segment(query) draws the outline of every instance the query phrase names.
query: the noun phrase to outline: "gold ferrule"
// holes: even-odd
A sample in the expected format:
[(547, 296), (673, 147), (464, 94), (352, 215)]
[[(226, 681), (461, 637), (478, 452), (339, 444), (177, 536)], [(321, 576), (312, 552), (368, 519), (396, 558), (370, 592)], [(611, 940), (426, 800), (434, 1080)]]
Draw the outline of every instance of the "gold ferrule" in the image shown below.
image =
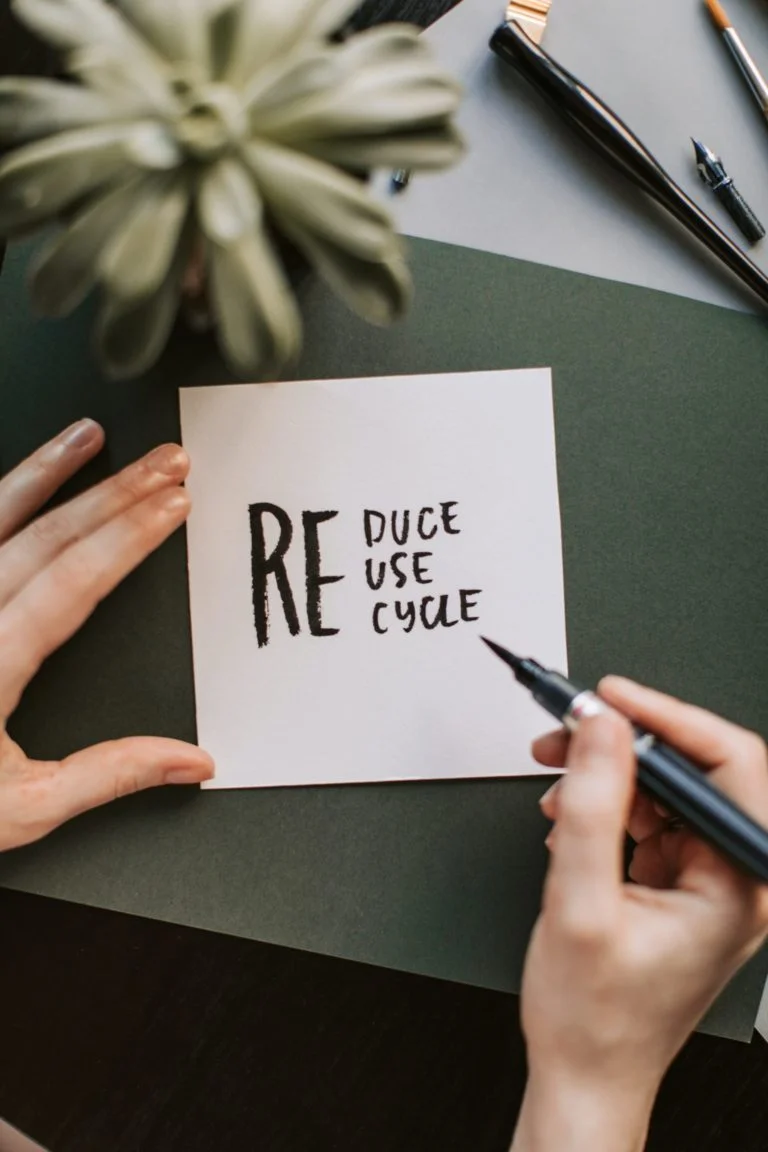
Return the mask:
[(507, 6), (506, 19), (508, 23), (514, 21), (518, 23), (532, 40), (538, 44), (541, 40), (545, 31), (552, 0), (510, 0)]

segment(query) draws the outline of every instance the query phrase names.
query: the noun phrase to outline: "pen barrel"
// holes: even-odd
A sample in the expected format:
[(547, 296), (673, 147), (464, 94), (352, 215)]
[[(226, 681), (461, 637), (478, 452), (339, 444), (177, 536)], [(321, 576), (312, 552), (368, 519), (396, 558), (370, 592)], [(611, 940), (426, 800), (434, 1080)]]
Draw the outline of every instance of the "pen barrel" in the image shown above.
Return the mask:
[(765, 236), (766, 230), (741, 194), (732, 182), (728, 182), (714, 189), (714, 193), (726, 209), (742, 233), (749, 242), (756, 243)]
[(721, 791), (710, 782), (702, 771), (672, 749), (651, 737), (640, 734), (635, 746), (638, 763), (638, 785), (671, 813), (682, 818), (695, 834), (706, 840), (745, 872), (764, 883), (768, 883), (768, 831), (753, 820)]
[(512, 66), (542, 94), (559, 114), (609, 162), (659, 203), (712, 251), (768, 305), (768, 278), (671, 178), (647, 148), (621, 119), (597, 96), (530, 39), (514, 21), (500, 25), (491, 37), (490, 46), (499, 57)]
[(501, 59), (510, 64), (544, 96), (561, 116), (610, 162), (646, 191), (657, 196), (660, 179), (665, 175), (658, 162), (628, 127), (599, 98), (530, 39), (515, 21), (505, 23), (496, 29), (490, 41), (491, 48)]
[(739, 35), (733, 27), (727, 27), (723, 33), (723, 37), (762, 110), (764, 115), (768, 116), (768, 84), (747, 49)]

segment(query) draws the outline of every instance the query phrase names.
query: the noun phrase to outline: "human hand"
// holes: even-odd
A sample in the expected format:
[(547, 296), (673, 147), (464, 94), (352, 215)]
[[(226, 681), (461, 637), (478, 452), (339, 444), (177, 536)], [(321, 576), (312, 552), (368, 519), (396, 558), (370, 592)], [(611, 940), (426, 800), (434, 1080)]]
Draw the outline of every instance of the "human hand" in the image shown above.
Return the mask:
[(188, 472), (188, 458), (179, 446), (165, 445), (69, 503), (34, 520), (30, 519), (69, 477), (100, 451), (104, 442), (103, 430), (92, 421), (82, 421), (55, 438), (0, 481), (0, 852), (41, 838), (68, 819), (115, 798), (159, 784), (196, 784), (214, 775), (211, 758), (198, 748), (175, 740), (137, 737), (98, 745), (71, 755), (61, 762), (31, 761), (5, 730), (25, 688), (44, 660), (79, 629), (104, 597), (186, 520), (190, 499), (181, 485)]
[[(528, 1046), (530, 1077), (513, 1152), (573, 1152), (600, 1147), (601, 1152), (634, 1152), (643, 1147), (653, 1101), (665, 1071), (705, 1011), (741, 965), (759, 949), (768, 928), (768, 889), (742, 874), (691, 832), (673, 829), (648, 797), (635, 793), (636, 768), (630, 724), (616, 713), (588, 720), (570, 740), (564, 732), (551, 733), (534, 744), (534, 754), (543, 765), (570, 769), (542, 800), (542, 809), (556, 825), (548, 840), (552, 856), (541, 913), (528, 951), (522, 991), (522, 1020)], [(702, 710), (613, 676), (600, 685), (600, 695), (620, 713), (649, 730), (701, 765), (719, 787), (761, 822), (768, 824), (768, 760), (762, 739)], [(634, 884), (623, 880), (625, 828), (636, 843), (630, 871)]]

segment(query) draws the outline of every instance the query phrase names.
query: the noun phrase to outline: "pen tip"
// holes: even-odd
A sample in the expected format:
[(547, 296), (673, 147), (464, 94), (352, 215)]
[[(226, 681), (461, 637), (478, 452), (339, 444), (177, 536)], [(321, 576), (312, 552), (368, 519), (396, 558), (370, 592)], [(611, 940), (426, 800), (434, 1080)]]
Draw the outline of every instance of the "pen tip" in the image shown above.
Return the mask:
[(484, 636), (480, 636), (484, 643), (504, 662), (514, 669), (518, 668), (522, 662), (521, 659), (506, 649)]

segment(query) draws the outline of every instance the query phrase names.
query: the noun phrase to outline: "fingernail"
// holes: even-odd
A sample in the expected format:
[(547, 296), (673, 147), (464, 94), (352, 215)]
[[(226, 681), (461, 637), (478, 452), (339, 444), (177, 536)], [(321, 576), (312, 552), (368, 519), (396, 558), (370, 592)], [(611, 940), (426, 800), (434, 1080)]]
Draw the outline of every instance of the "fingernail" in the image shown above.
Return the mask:
[(84, 419), (72, 425), (61, 434), (59, 442), (63, 447), (69, 450), (83, 450), (93, 445), (101, 435), (101, 428), (96, 422), (90, 419)]
[(623, 691), (635, 689), (640, 687), (636, 682), (626, 677), (610, 674), (602, 678), (598, 686), (598, 692), (605, 690), (609, 691)]
[(212, 779), (215, 774), (215, 768), (212, 759), (182, 768), (175, 768), (168, 771), (163, 778), (166, 785), (194, 785)]
[(546, 805), (555, 795), (559, 788), (561, 783), (561, 779), (558, 779), (542, 796), (539, 801), (540, 808)]
[(180, 476), (186, 473), (189, 463), (187, 453), (179, 445), (164, 445), (151, 452), (146, 458), (146, 463), (153, 471), (170, 476)]
[(183, 488), (172, 488), (163, 494), (160, 500), (160, 506), (162, 510), (169, 514), (178, 514), (184, 511), (188, 511), (190, 507), (190, 499), (188, 494)]

